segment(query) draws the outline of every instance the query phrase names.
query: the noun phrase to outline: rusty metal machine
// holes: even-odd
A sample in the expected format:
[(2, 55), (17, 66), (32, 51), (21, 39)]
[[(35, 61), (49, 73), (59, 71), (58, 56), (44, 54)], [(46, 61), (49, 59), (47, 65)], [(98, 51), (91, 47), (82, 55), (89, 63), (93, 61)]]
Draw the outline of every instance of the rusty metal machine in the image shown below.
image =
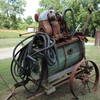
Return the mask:
[[(61, 15), (50, 9), (50, 10), (47, 11), (39, 15), (35, 15), (36, 21), (40, 22), (39, 23), (39, 27), (38, 32), (34, 35), (28, 37), (20, 42), (15, 48), (13, 54), (13, 58), (11, 66), (11, 73), (13, 77), (16, 82), (15, 87), (24, 86), (27, 91), (33, 94), (35, 94), (41, 91), (43, 92), (43, 91), (49, 94), (55, 91), (57, 86), (59, 86), (67, 82), (69, 82), (69, 86), (72, 93), (77, 99), (80, 92), (79, 91), (74, 89), (75, 87), (79, 86), (80, 82), (82, 84), (83, 88), (88, 88), (88, 90), (92, 90), (90, 89), (96, 90), (99, 80), (99, 71), (97, 65), (92, 61), (86, 59), (85, 52), (85, 44), (84, 46), (85, 41), (87, 41), (86, 37), (83, 32), (77, 32), (77, 27), (76, 27), (73, 13), (72, 9), (66, 9), (63, 15)], [(72, 14), (72, 19), (73, 27), (69, 28), (65, 19), (67, 17), (66, 14), (70, 10)], [(20, 46), (23, 42), (25, 45), (21, 47)], [(20, 47), (18, 51), (17, 48)], [(45, 16), (42, 14), (46, 14)], [(25, 41), (28, 40), (28, 42)], [(26, 85), (30, 84), (29, 85), (29, 86)]]

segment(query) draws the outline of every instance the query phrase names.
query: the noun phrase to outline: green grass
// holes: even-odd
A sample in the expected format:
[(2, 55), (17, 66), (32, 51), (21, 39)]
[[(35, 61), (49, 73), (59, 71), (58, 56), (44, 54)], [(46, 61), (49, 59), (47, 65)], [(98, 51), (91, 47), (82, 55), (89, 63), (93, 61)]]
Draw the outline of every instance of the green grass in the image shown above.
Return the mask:
[[(12, 78), (10, 71), (10, 67), (11, 59), (7, 59), (3, 60), (0, 60), (0, 76), (1, 74), (4, 79), (5, 81), (6, 79), (7, 84), (11, 87), (13, 83), (14, 85), (14, 80)], [(10, 90), (8, 88), (1, 78), (0, 79), (0, 96), (4, 95), (2, 94), (6, 92), (4, 91), (6, 91)]]
[(86, 47), (86, 55), (87, 59), (90, 59), (94, 61), (98, 64), (100, 64), (100, 47), (95, 46), (91, 46), (89, 45), (87, 46)]
[(0, 48), (12, 47), (19, 43), (19, 42), (28, 36), (32, 35), (31, 34), (20, 37), (19, 38), (19, 33), (17, 32), (5, 32), (5, 29), (4, 32), (0, 32)]
[(0, 39), (11, 38), (18, 38), (19, 36), (20, 35), (16, 32), (7, 32), (3, 31), (5, 32), (0, 32)]
[(22, 40), (24, 38), (7, 38), (9, 39), (6, 38), (4, 39), (0, 39), (0, 48), (13, 47), (14, 46)]
[(7, 32), (3, 31), (5, 32), (0, 32), (0, 48), (10, 47), (14, 46), (20, 41), (19, 34), (16, 32)]
[(87, 37), (89, 43), (90, 42), (95, 42), (95, 38), (89, 37)]

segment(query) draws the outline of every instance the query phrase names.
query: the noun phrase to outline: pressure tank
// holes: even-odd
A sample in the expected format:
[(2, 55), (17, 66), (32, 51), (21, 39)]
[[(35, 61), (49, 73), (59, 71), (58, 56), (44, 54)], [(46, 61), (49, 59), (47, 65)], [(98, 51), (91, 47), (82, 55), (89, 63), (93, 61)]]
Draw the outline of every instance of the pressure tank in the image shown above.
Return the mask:
[(79, 62), (84, 56), (84, 52), (85, 52), (84, 48), (84, 44), (82, 43), (83, 42), (78, 39), (78, 38), (74, 38), (72, 39), (62, 43), (57, 44), (57, 52), (58, 62), (53, 66), (48, 66), (48, 75), (50, 76), (58, 72), (62, 71), (71, 67), (75, 64)]

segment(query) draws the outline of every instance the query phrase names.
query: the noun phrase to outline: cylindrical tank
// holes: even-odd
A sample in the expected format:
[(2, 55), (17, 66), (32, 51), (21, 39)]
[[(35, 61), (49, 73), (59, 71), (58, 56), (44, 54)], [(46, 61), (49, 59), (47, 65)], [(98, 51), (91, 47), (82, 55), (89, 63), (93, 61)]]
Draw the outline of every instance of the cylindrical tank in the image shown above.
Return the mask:
[(82, 60), (82, 59), (84, 56), (84, 51), (85, 53), (84, 48), (84, 43), (81, 43), (83, 42), (78, 39), (79, 38), (74, 38), (71, 40), (69, 40), (63, 43), (59, 43), (57, 46), (57, 52), (58, 62), (53, 66), (48, 66), (48, 74), (49, 76), (54, 75), (54, 74), (69, 68), (73, 66), (73, 65), (77, 63), (81, 60)]

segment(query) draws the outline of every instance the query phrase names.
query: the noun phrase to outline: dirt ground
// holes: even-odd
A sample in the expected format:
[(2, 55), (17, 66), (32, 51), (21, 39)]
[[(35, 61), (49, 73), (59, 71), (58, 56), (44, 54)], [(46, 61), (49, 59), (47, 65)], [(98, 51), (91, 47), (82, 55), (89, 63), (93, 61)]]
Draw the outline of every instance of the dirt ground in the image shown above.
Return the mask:
[[(28, 92), (27, 93), (23, 87), (16, 89), (15, 96), (10, 99), (11, 100), (76, 100), (75, 97), (74, 99), (71, 93), (69, 88), (69, 84), (65, 84), (61, 86), (56, 89), (56, 92), (55, 92), (50, 95), (43, 94), (42, 96), (39, 96), (33, 99), (27, 99), (30, 95)], [(95, 92), (91, 92), (84, 90), (84, 94), (80, 94), (82, 95), (79, 94), (79, 98), (78, 100), (100, 100), (100, 85), (99, 83), (98, 90)], [(8, 92), (7, 95), (2, 97), (2, 99), (0, 100), (5, 100), (6, 96), (7, 98)]]

